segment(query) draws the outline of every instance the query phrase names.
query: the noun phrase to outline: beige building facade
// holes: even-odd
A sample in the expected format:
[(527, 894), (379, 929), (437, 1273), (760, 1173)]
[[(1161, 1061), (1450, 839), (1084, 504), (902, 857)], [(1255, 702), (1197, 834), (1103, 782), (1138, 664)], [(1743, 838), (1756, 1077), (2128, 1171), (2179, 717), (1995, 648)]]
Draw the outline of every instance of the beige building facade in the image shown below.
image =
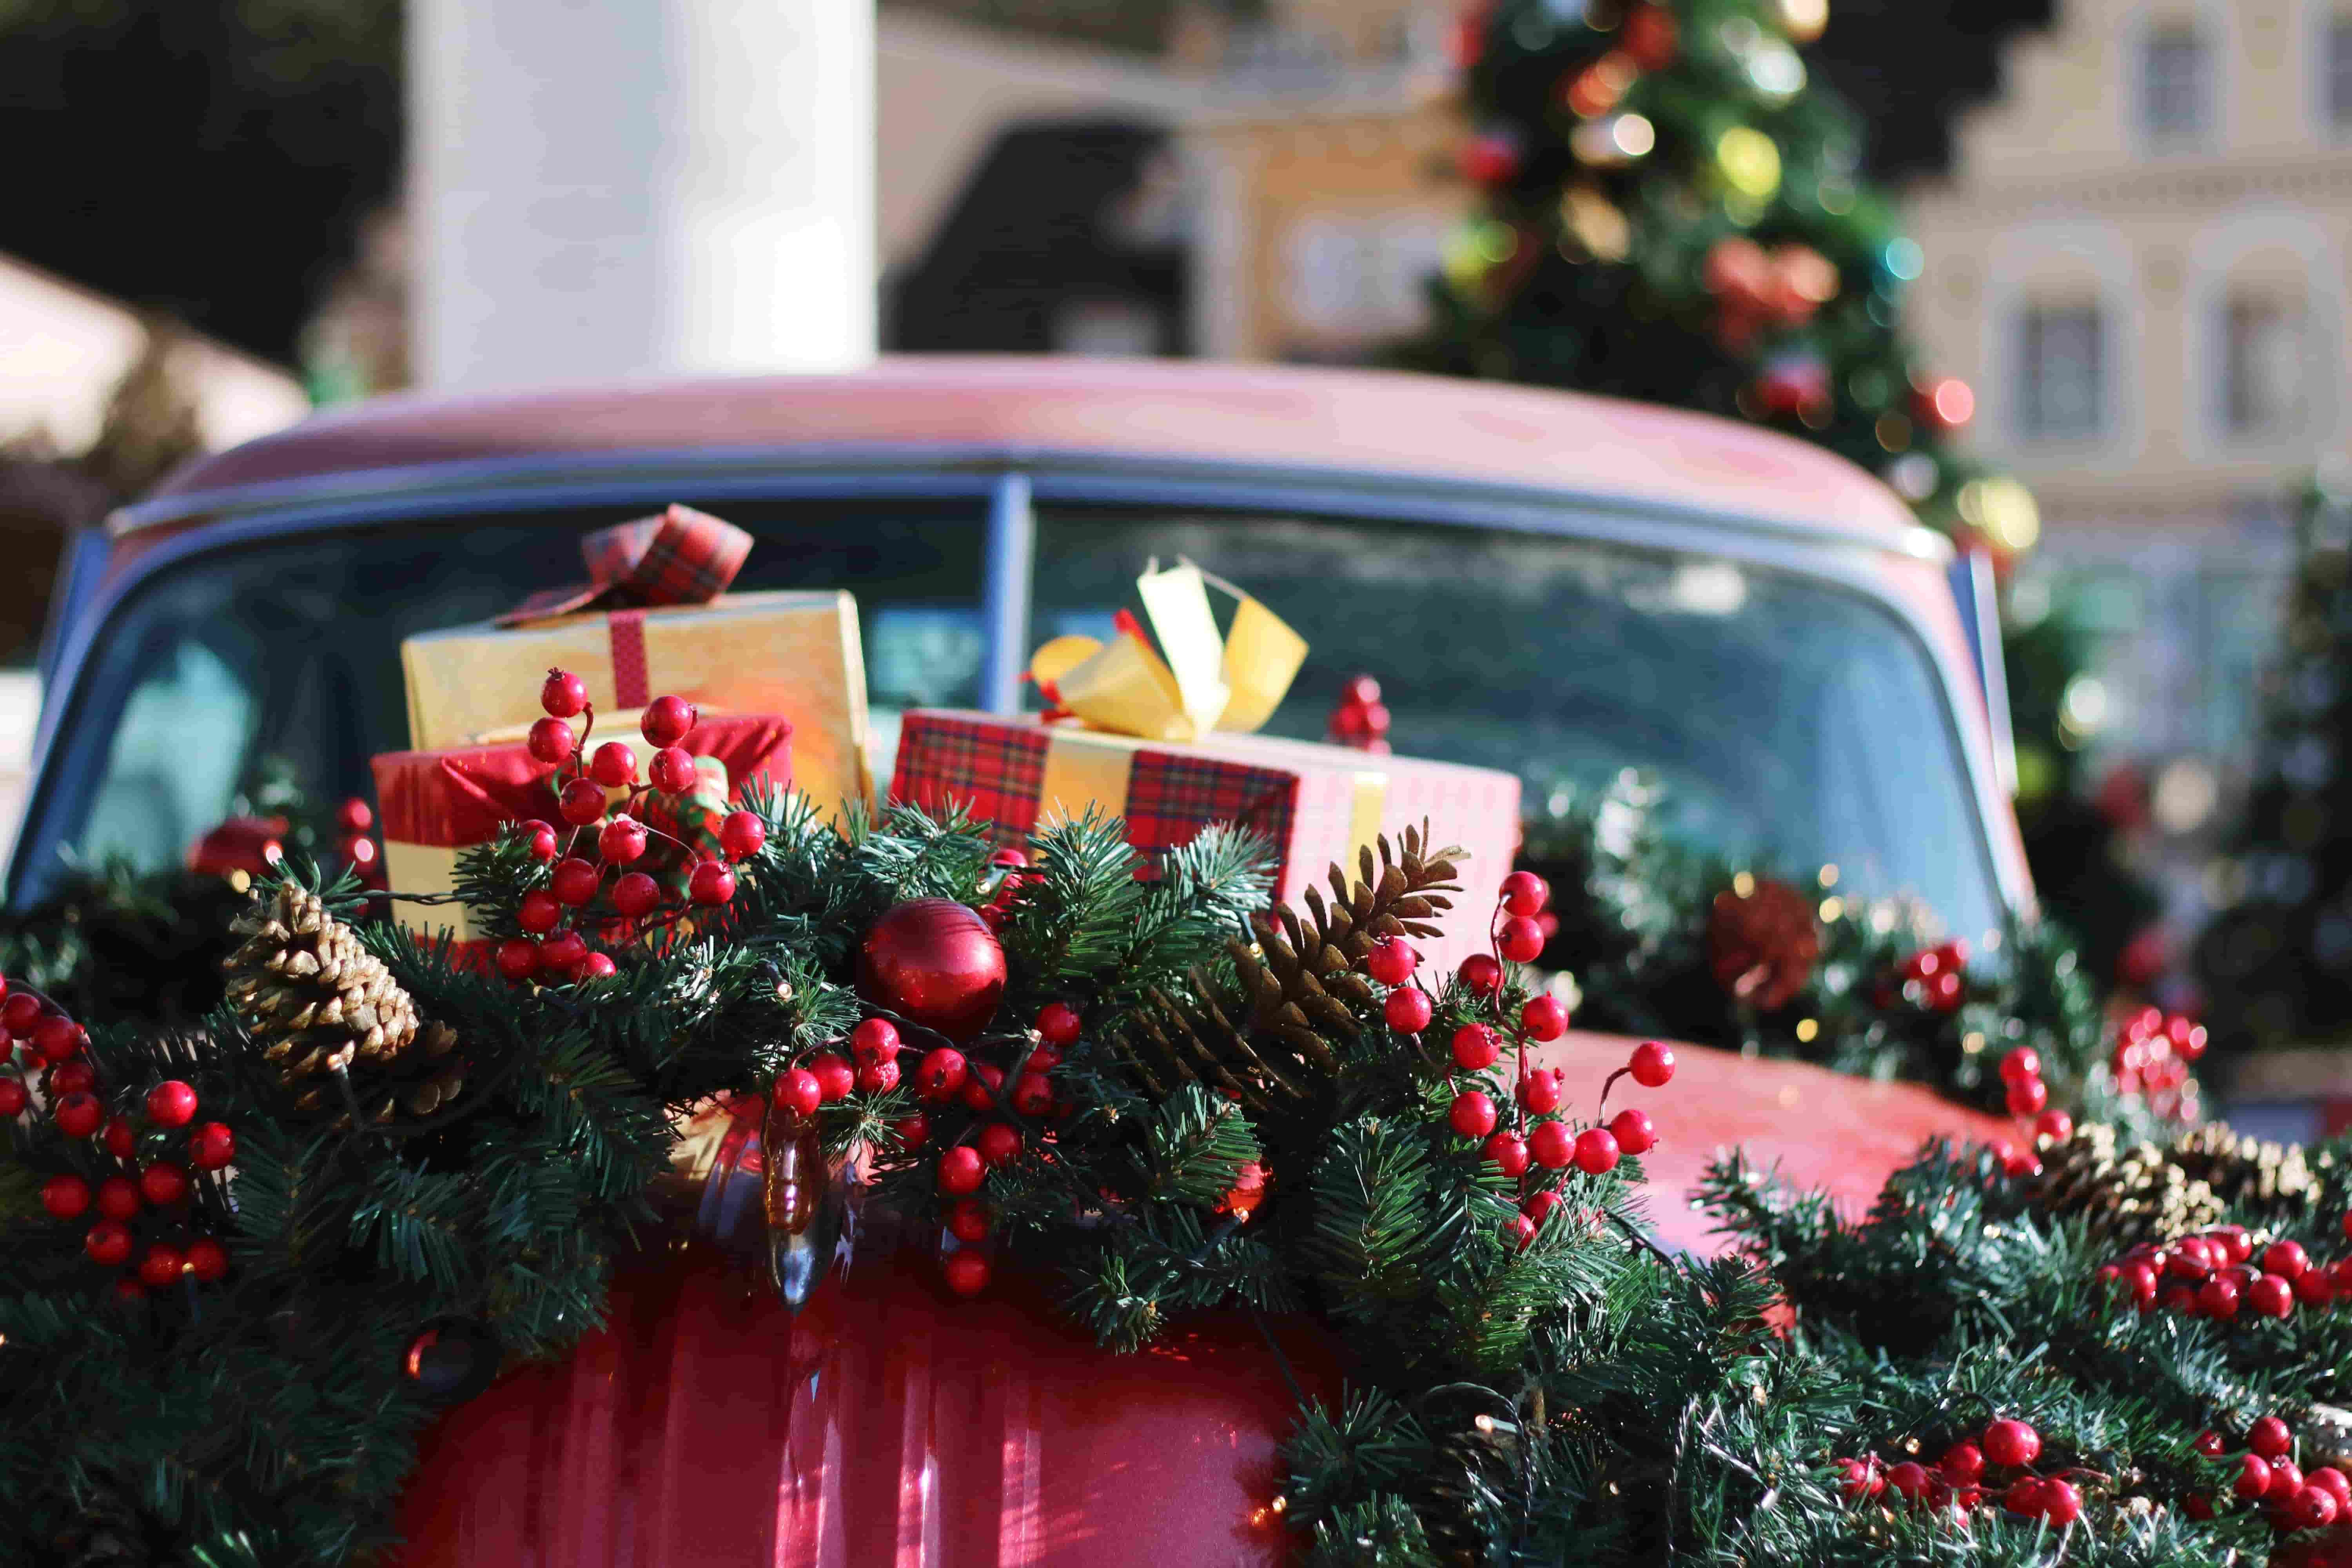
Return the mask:
[(2254, 680), (2271, 645), (2293, 548), (2281, 501), (2306, 476), (2352, 454), (2352, 355), (2346, 351), (2352, 246), (2352, 5), (2344, 0), (2059, 0), (2054, 26), (2009, 45), (2001, 97), (1960, 121), (1949, 175), (1912, 194), (1911, 225), (1929, 260), (1910, 321), (1937, 369), (1965, 377), (1979, 393), (1974, 446), (2033, 486), (2045, 516), (2044, 542), (2022, 578), (2027, 601), (2053, 589), (2093, 626), (2102, 647), (2087, 742), (2107, 755), (2191, 780), (2200, 768), (2226, 788), (2248, 763), (2259, 716)]

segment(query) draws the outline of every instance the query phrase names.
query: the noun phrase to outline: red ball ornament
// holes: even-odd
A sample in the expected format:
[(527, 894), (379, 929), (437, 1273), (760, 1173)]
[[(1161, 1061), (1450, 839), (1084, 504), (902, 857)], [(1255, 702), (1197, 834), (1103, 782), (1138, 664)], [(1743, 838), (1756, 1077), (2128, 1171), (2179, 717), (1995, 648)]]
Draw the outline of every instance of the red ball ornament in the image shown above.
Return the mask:
[(987, 1213), (983, 1205), (974, 1200), (965, 1199), (951, 1205), (947, 1217), (947, 1228), (959, 1241), (968, 1245), (976, 1244), (986, 1237), (989, 1228)]
[(538, 968), (539, 955), (537, 945), (527, 939), (514, 938), (502, 941), (496, 949), (494, 960), (499, 973), (511, 983), (529, 979)]
[(646, 709), (640, 720), (640, 731), (648, 743), (656, 747), (675, 747), (681, 744), (698, 721), (698, 710), (676, 695), (664, 695), (656, 698)]
[(48, 1178), (42, 1185), (41, 1199), (44, 1208), (51, 1216), (62, 1220), (76, 1219), (87, 1211), (92, 1200), (91, 1191), (86, 1180), (78, 1174), (61, 1173)]
[(1066, 1049), (1079, 1039), (1082, 1030), (1082, 1021), (1077, 1012), (1066, 1004), (1057, 1001), (1046, 1004), (1036, 1016), (1033, 1025), (1042, 1039), (1048, 1045)]
[(991, 1280), (992, 1271), (989, 1262), (982, 1253), (972, 1248), (961, 1248), (948, 1257), (942, 1264), (943, 1277), (950, 1290), (960, 1297), (971, 1298), (985, 1290)]
[(2042, 1081), (2036, 1079), (2008, 1084), (2006, 1091), (2006, 1102), (2011, 1114), (2022, 1117), (2038, 1113), (2047, 1105), (2048, 1091)]
[(610, 865), (628, 865), (646, 854), (648, 843), (648, 834), (641, 823), (625, 814), (614, 816), (602, 827), (598, 836), (598, 851), (601, 858)]
[(728, 813), (722, 820), (719, 831), (719, 842), (722, 852), (729, 859), (739, 861), (755, 855), (763, 847), (767, 838), (766, 823), (755, 813), (745, 809)]
[(984, 1179), (986, 1168), (981, 1152), (969, 1146), (960, 1145), (945, 1151), (940, 1158), (937, 1168), (937, 1184), (941, 1192), (951, 1196), (964, 1196), (977, 1191)]
[(2292, 1449), (2292, 1435), (2285, 1424), (2276, 1416), (2263, 1416), (2250, 1426), (2246, 1446), (2254, 1454), (2268, 1460), (2284, 1457)]
[(139, 1266), (139, 1278), (149, 1288), (163, 1289), (177, 1279), (183, 1269), (184, 1259), (176, 1249), (167, 1245), (154, 1244), (149, 1247)]
[(688, 879), (688, 896), (697, 905), (718, 906), (730, 901), (737, 889), (737, 879), (731, 868), (722, 861), (706, 860), (696, 865)]
[(1647, 1088), (1663, 1088), (1674, 1076), (1675, 1061), (1673, 1050), (1663, 1042), (1648, 1041), (1638, 1046), (1630, 1058), (1628, 1066), (1636, 1083)]
[(118, 1220), (105, 1219), (93, 1226), (86, 1236), (84, 1245), (86, 1254), (93, 1262), (109, 1267), (118, 1266), (128, 1260), (134, 1241), (128, 1228)]
[(1541, 912), (1549, 902), (1549, 889), (1545, 879), (1532, 872), (1522, 869), (1512, 872), (1501, 884), (1500, 898), (1505, 907), (1512, 915), (1530, 918)]
[(1504, 973), (1501, 963), (1490, 954), (1475, 953), (1465, 959), (1460, 967), (1458, 977), (1463, 987), (1475, 996), (1485, 997), (1494, 995), (1501, 990), (1504, 983)]
[(637, 763), (634, 749), (624, 742), (609, 741), (598, 746), (591, 758), (588, 767), (588, 776), (596, 784), (608, 790), (627, 787), (636, 779)]
[(2258, 1315), (2282, 1320), (2292, 1314), (2294, 1300), (2294, 1287), (2287, 1279), (2276, 1274), (2265, 1273), (2255, 1279), (2245, 1290), (2247, 1303)]
[(1980, 1445), (1984, 1456), (1992, 1464), (2007, 1468), (2021, 1467), (2032, 1463), (2041, 1453), (2042, 1440), (2036, 1429), (2023, 1421), (2011, 1418), (2000, 1418), (1990, 1423), (1984, 1430)]
[(592, 778), (575, 778), (565, 784), (559, 796), (559, 813), (565, 822), (575, 826), (586, 826), (596, 822), (604, 816), (608, 803), (605, 790)]
[(1461, 1069), (1476, 1072), (1492, 1066), (1499, 1058), (1500, 1041), (1495, 1031), (1484, 1024), (1472, 1023), (1455, 1031), (1451, 1043), (1452, 1058)]
[(1485, 1093), (1473, 1090), (1455, 1096), (1448, 1113), (1449, 1121), (1456, 1135), (1466, 1138), (1484, 1138), (1494, 1131), (1497, 1119), (1497, 1110), (1492, 1099)]
[(845, 1099), (856, 1087), (856, 1072), (849, 1061), (835, 1053), (818, 1053), (808, 1061), (807, 1069), (817, 1080), (823, 1103), (831, 1103)]
[(12, 1120), (22, 1115), (29, 1106), (30, 1099), (29, 1093), (21, 1080), (12, 1076), (0, 1076), (0, 1120)]
[(552, 892), (546, 889), (534, 889), (524, 894), (518, 906), (517, 922), (526, 933), (543, 935), (554, 930), (562, 918), (562, 905)]
[(531, 724), (527, 740), (527, 749), (534, 759), (551, 767), (559, 767), (572, 759), (577, 749), (577, 735), (570, 724), (561, 718), (543, 717)]
[(975, 1144), (983, 1161), (991, 1167), (1002, 1167), (1009, 1164), (1019, 1156), (1022, 1142), (1020, 1134), (1016, 1129), (1003, 1122), (992, 1122), (982, 1127), (975, 1140)]
[(1674, 14), (1662, 5), (1642, 3), (1632, 9), (1626, 16), (1621, 30), (1621, 47), (1633, 62), (1644, 71), (1663, 70), (1673, 64), (1678, 54), (1678, 26)]
[(614, 910), (631, 920), (641, 918), (657, 907), (661, 900), (661, 887), (651, 876), (639, 872), (626, 872), (616, 880), (611, 898)]
[(200, 1237), (190, 1243), (185, 1255), (185, 1261), (189, 1271), (198, 1282), (208, 1283), (215, 1282), (225, 1277), (228, 1270), (229, 1260), (225, 1249), (217, 1240), (210, 1237)]
[(1409, 942), (1400, 937), (1385, 936), (1376, 940), (1368, 950), (1364, 961), (1365, 971), (1376, 983), (1391, 986), (1402, 985), (1410, 979), (1419, 962), (1419, 955)]
[(1570, 1019), (1569, 1010), (1559, 999), (1550, 994), (1538, 994), (1528, 999), (1520, 1009), (1520, 1024), (1528, 1037), (1538, 1041), (1549, 1041), (1559, 1038), (1566, 1031)]
[(148, 1204), (158, 1208), (168, 1207), (182, 1202), (189, 1193), (190, 1180), (184, 1169), (174, 1163), (158, 1163), (148, 1166), (141, 1173), (138, 1184), (140, 1194)]
[(1532, 918), (1514, 916), (1503, 923), (1496, 940), (1497, 952), (1501, 957), (1514, 963), (1531, 963), (1540, 955), (1546, 942), (1541, 926)]
[(105, 1120), (104, 1107), (93, 1095), (84, 1092), (64, 1096), (54, 1103), (51, 1113), (54, 1122), (65, 1136), (76, 1139), (88, 1138), (99, 1131)]
[(542, 686), (540, 701), (545, 712), (551, 717), (565, 719), (577, 715), (586, 708), (589, 699), (586, 684), (579, 676), (559, 668), (551, 668)]
[(1533, 1068), (1528, 1071), (1517, 1087), (1517, 1096), (1521, 1105), (1530, 1113), (1540, 1115), (1556, 1111), (1564, 1101), (1565, 1089), (1563, 1074), (1559, 1069)]
[(1580, 1132), (1575, 1140), (1573, 1158), (1578, 1168), (1587, 1173), (1596, 1175), (1606, 1173), (1619, 1163), (1621, 1150), (1613, 1135), (1604, 1129), (1591, 1128)]
[(672, 795), (686, 795), (695, 788), (698, 781), (692, 755), (679, 746), (659, 748), (652, 756), (647, 766), (647, 777), (656, 789)]
[(1487, 1138), (1482, 1152), (1486, 1162), (1496, 1166), (1504, 1176), (1515, 1178), (1522, 1174), (1528, 1167), (1530, 1156), (1527, 1142), (1514, 1132), (1499, 1131)]
[(1416, 1034), (1428, 1027), (1433, 1016), (1433, 1005), (1428, 994), (1417, 988), (1409, 986), (1391, 991), (1383, 1004), (1384, 1017), (1390, 1027), (1399, 1033)]
[(560, 903), (569, 906), (585, 905), (594, 898), (601, 883), (602, 869), (593, 863), (578, 858), (566, 858), (554, 867), (551, 875), (550, 889)]
[(2294, 1240), (2282, 1239), (2273, 1242), (2263, 1250), (2262, 1264), (2264, 1272), (2283, 1277), (2290, 1280), (2299, 1278), (2310, 1268), (2310, 1259), (2305, 1248)]
[(1609, 1123), (1609, 1131), (1623, 1153), (1639, 1156), (1656, 1145), (1654, 1127), (1646, 1113), (1637, 1109), (1629, 1108), (1620, 1111)]
[(1476, 185), (1491, 187), (1507, 183), (1516, 175), (1522, 164), (1522, 155), (1516, 138), (1498, 132), (1473, 135), (1458, 148), (1456, 163), (1463, 178)]
[(956, 1042), (968, 1040), (986, 1027), (999, 1008), (1007, 977), (1004, 952), (996, 937), (976, 912), (959, 901), (925, 898), (898, 906), (882, 915), (862, 942), (859, 963), (860, 988), (868, 998)]
[(523, 838), (534, 858), (543, 861), (554, 859), (559, 852), (558, 834), (553, 826), (537, 818), (520, 823), (514, 831)]
[(789, 1110), (803, 1117), (813, 1116), (824, 1100), (822, 1087), (814, 1074), (804, 1068), (795, 1068), (780, 1074), (772, 1091), (772, 1101), (778, 1109)]

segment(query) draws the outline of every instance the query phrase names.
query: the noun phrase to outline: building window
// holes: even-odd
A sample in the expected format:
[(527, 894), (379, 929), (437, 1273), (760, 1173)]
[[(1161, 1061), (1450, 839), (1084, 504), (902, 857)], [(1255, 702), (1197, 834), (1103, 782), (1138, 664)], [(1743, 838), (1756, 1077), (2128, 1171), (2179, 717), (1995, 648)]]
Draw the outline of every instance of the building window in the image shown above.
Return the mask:
[(2020, 333), (2020, 434), (2031, 441), (2082, 440), (2097, 435), (2104, 426), (2104, 334), (2101, 315), (2095, 304), (2030, 305), (2021, 317)]
[(2207, 130), (2210, 113), (2210, 58), (2203, 38), (2193, 26), (2180, 23), (2158, 23), (2146, 37), (2142, 64), (2141, 107), (2144, 129), (2151, 139), (2169, 144), (2197, 140)]
[(2338, 15), (2331, 19), (2326, 42), (2324, 63), (2325, 108), (2328, 124), (2336, 132), (2352, 132), (2352, 15)]
[(2223, 303), (2220, 334), (2222, 345), (2221, 426), (2233, 437), (2274, 438), (2294, 435), (2305, 424), (2305, 358), (2301, 312), (2273, 294), (2234, 290)]

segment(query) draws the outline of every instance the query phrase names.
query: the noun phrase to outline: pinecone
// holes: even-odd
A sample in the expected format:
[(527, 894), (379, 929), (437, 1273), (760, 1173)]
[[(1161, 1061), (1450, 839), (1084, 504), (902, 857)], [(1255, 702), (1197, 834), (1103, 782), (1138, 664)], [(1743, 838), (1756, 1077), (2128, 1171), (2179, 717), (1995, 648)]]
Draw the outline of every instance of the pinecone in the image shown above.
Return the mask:
[(1235, 939), (1230, 950), (1246, 995), (1221, 1000), (1206, 976), (1195, 971), (1192, 996), (1179, 999), (1154, 989), (1138, 1012), (1123, 1046), (1148, 1090), (1162, 1098), (1183, 1081), (1201, 1081), (1230, 1093), (1258, 1112), (1307, 1103), (1339, 1069), (1328, 1039), (1353, 1039), (1362, 1029), (1355, 1009), (1372, 1007), (1378, 999), (1370, 981), (1353, 967), (1381, 935), (1434, 937), (1433, 917), (1450, 908), (1459, 849), (1428, 850), (1426, 827), (1405, 830), (1395, 846), (1384, 836), (1360, 852), (1354, 883), (1336, 863), (1329, 868), (1330, 901), (1312, 884), (1303, 891), (1307, 919), (1286, 908), (1252, 917), (1255, 945)]
[(2083, 1216), (2092, 1237), (2116, 1246), (2166, 1240), (2221, 1223), (2224, 1203), (2205, 1181), (2194, 1177), (2165, 1150), (2150, 1142), (2120, 1149), (2113, 1127), (2088, 1122), (2044, 1151), (2040, 1203), (2053, 1216)]
[(388, 1122), (403, 1106), (413, 1115), (428, 1115), (457, 1097), (463, 1081), (463, 1063), (448, 1057), (457, 1037), (444, 1024), (421, 1027), (412, 1000), (380, 961), (365, 951), (352, 930), (331, 915), (317, 894), (285, 882), (268, 900), (257, 900), (232, 923), (232, 931), (247, 940), (225, 963), (227, 999), (245, 1015), (251, 1033), (289, 1087), (302, 1089), (296, 1107), (306, 1111), (330, 1110), (341, 1102), (341, 1093), (324, 1080), (329, 1074), (343, 1073), (375, 1122)]
[[(2300, 1145), (2268, 1142), (2242, 1136), (2220, 1124), (2210, 1124), (2179, 1135), (2173, 1142), (2167, 1155), (2193, 1179), (2204, 1182), (2223, 1203), (2273, 1208), (2299, 1206), (2318, 1196), (2321, 1187), (2318, 1173)], [(2324, 1153), (2319, 1159), (2323, 1166), (2330, 1161)]]
[(1728, 995), (1767, 1013), (1787, 1005), (1811, 977), (1821, 949), (1812, 904), (1793, 888), (1774, 879), (1758, 879), (1744, 894), (1736, 888), (1717, 893), (1711, 907), (1706, 935), (1710, 972)]

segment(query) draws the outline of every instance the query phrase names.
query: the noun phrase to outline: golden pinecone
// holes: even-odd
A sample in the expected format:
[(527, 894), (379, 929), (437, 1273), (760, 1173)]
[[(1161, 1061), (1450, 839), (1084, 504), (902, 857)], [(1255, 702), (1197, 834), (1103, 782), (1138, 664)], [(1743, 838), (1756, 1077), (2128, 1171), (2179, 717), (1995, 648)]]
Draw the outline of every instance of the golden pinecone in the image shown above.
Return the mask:
[(2044, 1151), (2041, 1205), (2054, 1216), (2081, 1216), (2093, 1238), (2116, 1245), (2168, 1240), (2221, 1222), (2224, 1202), (2206, 1182), (2192, 1175), (2168, 1150), (2149, 1142), (2120, 1148), (2112, 1126), (2089, 1122)]
[(421, 1027), (413, 1001), (385, 968), (314, 893), (286, 882), (234, 921), (231, 930), (247, 940), (225, 963), (227, 999), (245, 1015), (250, 1031), (289, 1088), (315, 1079), (296, 1102), (306, 1111), (331, 1109), (341, 1093), (324, 1081), (326, 1075), (341, 1072), (378, 1122), (389, 1121), (403, 1105), (414, 1115), (427, 1115), (455, 1098), (463, 1081), (463, 1063), (448, 1058), (457, 1037), (444, 1024)]
[(2204, 1182), (2224, 1203), (2269, 1208), (2301, 1205), (2315, 1198), (2321, 1190), (2319, 1173), (2301, 1145), (2274, 1143), (2242, 1136), (2221, 1124), (2210, 1124), (2179, 1135), (2167, 1153), (2193, 1179)]

